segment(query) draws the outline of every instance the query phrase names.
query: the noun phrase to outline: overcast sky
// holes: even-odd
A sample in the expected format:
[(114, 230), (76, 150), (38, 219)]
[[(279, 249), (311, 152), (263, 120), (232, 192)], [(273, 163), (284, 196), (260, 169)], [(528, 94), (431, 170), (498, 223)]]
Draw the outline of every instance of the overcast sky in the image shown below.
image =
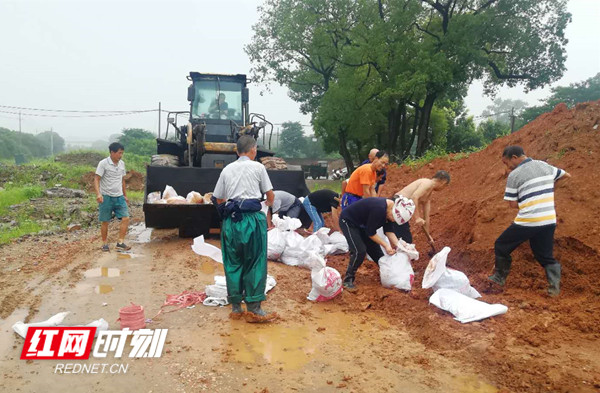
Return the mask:
[[(6, 106), (43, 109), (91, 111), (106, 110), (120, 111), (156, 109), (160, 100), (163, 110), (188, 110), (186, 75), (191, 71), (214, 73), (249, 73), (250, 63), (242, 47), (251, 41), (253, 24), (259, 22), (257, 8), (262, 0), (132, 1), (59, 1), (1, 0), (0, 5), (0, 36), (3, 57), (0, 66), (0, 127), (19, 130), (18, 110)], [(68, 115), (87, 116), (75, 118), (31, 116), (50, 113), (22, 109), (21, 131), (33, 133), (53, 129), (70, 143), (90, 142), (119, 132), (124, 128), (143, 128), (156, 132), (158, 128), (158, 114), (153, 113), (111, 117), (89, 117), (84, 113)], [(567, 70), (558, 84), (562, 85), (587, 79), (600, 71), (600, 0), (570, 0), (569, 9), (574, 17), (567, 30)], [(264, 86), (250, 85), (250, 107), (252, 112), (264, 113), (271, 122), (299, 121), (303, 124), (309, 124), (310, 119), (299, 112), (297, 103), (288, 98), (286, 88), (271, 86), (272, 92), (259, 95)], [(465, 102), (473, 115), (479, 115), (492, 100), (482, 96), (481, 84), (474, 83)], [(523, 99), (533, 104), (550, 93), (548, 88), (525, 95), (521, 88), (500, 90), (499, 97)], [(166, 123), (163, 114), (163, 131)]]

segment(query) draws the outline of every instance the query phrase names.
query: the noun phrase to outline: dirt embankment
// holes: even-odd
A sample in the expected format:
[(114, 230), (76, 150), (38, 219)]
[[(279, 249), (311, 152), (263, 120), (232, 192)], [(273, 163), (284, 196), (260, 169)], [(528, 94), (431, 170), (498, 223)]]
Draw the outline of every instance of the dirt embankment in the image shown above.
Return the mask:
[[(367, 261), (356, 279), (361, 291), (353, 303), (382, 311), (409, 329), (411, 335), (430, 348), (468, 362), (475, 362), (482, 373), (511, 391), (542, 392), (593, 391), (600, 388), (599, 360), (589, 345), (600, 338), (600, 239), (598, 235), (600, 206), (600, 128), (600, 101), (576, 105), (571, 111), (563, 103), (513, 134), (496, 140), (486, 149), (461, 160), (438, 159), (416, 170), (406, 167), (389, 168), (387, 190), (390, 195), (417, 178), (430, 177), (439, 169), (451, 173), (452, 183), (444, 190), (434, 194), (431, 219), (432, 234), (439, 248), (446, 245), (451, 247), (448, 265), (467, 274), (476, 288), (485, 288), (494, 263), (493, 251), (494, 241), (512, 221), (516, 213), (503, 199), (507, 171), (500, 159), (502, 151), (506, 145), (521, 145), (528, 156), (544, 161), (570, 172), (573, 178), (557, 182), (555, 197), (558, 219), (554, 254), (563, 266), (562, 291), (559, 299), (550, 299), (545, 295), (546, 281), (543, 270), (535, 260), (527, 243), (513, 252), (513, 267), (503, 294), (484, 295), (483, 300), (490, 303), (502, 303), (510, 307), (507, 315), (478, 323), (461, 325), (426, 303), (432, 290), (415, 289), (410, 296), (399, 292), (391, 292), (380, 287), (377, 269)], [(416, 273), (415, 282), (419, 288), (427, 262), (425, 236), (413, 229), (417, 246), (423, 257), (413, 265)], [(333, 257), (328, 263), (344, 273), (348, 257)]]

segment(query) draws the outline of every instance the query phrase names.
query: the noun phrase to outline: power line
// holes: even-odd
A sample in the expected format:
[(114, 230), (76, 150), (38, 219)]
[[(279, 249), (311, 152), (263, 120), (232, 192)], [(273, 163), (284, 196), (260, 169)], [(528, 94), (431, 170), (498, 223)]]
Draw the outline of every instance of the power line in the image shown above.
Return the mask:
[[(152, 110), (143, 110), (122, 112), (112, 113), (94, 114), (80, 115), (72, 115), (50, 114), (43, 114), (25, 113), (21, 113), (21, 116), (46, 117), (53, 117), (74, 118), (97, 117), (125, 116), (126, 115), (145, 113), (158, 112), (157, 108)], [(13, 114), (19, 115), (19, 112), (5, 111), (0, 110), (0, 113)]]
[(157, 109), (147, 110), (75, 110), (53, 109), (30, 108), (24, 107), (12, 106), (0, 105), (0, 108), (14, 109), (34, 111), (55, 112), (60, 112), (83, 113), (123, 113), (140, 112), (157, 111)]
[(476, 116), (473, 118), (484, 118), (493, 117), (498, 115), (511, 113), (511, 111), (507, 111), (503, 112), (500, 112), (492, 114), (486, 115), (482, 115)]

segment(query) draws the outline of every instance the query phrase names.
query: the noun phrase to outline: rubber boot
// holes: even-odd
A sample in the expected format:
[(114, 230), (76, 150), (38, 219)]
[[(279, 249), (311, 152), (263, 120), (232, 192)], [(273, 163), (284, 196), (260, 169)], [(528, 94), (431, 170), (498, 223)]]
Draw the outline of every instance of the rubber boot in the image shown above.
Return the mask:
[(230, 314), (230, 318), (232, 319), (236, 319), (236, 320), (241, 318), (243, 314), (243, 310), (241, 304), (242, 303), (232, 303), (232, 311)]
[(343, 288), (349, 292), (353, 293), (357, 291), (357, 289), (355, 285), (354, 284), (354, 280), (352, 279), (347, 279), (347, 278), (343, 280)]
[(561, 264), (555, 263), (544, 266), (548, 283), (549, 283), (548, 292), (549, 296), (554, 297), (559, 295), (560, 291), (561, 268)]
[(259, 323), (270, 322), (274, 320), (278, 317), (277, 313), (269, 313), (264, 311), (261, 307), (261, 302), (247, 302), (247, 311), (244, 315), (247, 322), (252, 323)]
[(512, 259), (499, 256), (496, 256), (494, 273), (487, 278), (500, 286), (504, 286), (507, 277), (510, 271)]

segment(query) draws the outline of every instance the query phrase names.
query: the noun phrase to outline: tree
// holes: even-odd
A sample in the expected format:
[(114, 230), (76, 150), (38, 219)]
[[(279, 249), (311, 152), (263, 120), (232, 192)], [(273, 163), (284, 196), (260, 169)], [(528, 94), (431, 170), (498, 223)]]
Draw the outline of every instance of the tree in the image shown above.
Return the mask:
[(495, 139), (502, 136), (510, 134), (510, 125), (502, 121), (491, 119), (489, 119), (484, 122), (480, 123), (477, 128), (477, 132), (481, 135), (484, 143), (489, 143)]
[(545, 99), (543, 104), (539, 106), (535, 106), (525, 109), (521, 115), (520, 126), (524, 125), (533, 120), (542, 114), (551, 111), (558, 103), (564, 103), (571, 107), (578, 103), (599, 100), (600, 98), (600, 72), (596, 75), (581, 82), (574, 83), (567, 86), (558, 86), (551, 89), (552, 93), (549, 97)]
[(511, 121), (510, 115), (514, 112), (514, 116), (519, 116), (522, 111), (526, 108), (527, 104), (526, 102), (518, 99), (506, 99), (498, 98), (494, 100), (492, 105), (488, 105), (484, 111), (482, 112), (482, 116), (485, 116), (493, 118), (493, 120), (510, 125)]
[(481, 147), (483, 143), (481, 135), (476, 130), (475, 124), (472, 116), (467, 117), (463, 114), (459, 117), (458, 117), (455, 124), (451, 124), (447, 136), (447, 152), (458, 152)]
[(152, 132), (142, 129), (131, 128), (129, 129), (123, 129), (118, 141), (124, 146), (126, 152), (141, 155), (149, 156), (156, 153), (156, 137)]
[[(559, 78), (564, 71), (565, 28), (570, 20), (565, 0), (312, 0), (267, 0), (261, 10), (261, 21), (253, 27), (255, 33), (252, 42), (246, 49), (254, 66), (252, 70), (253, 79), (260, 81), (275, 81), (289, 88), (291, 97), (300, 103), (303, 111), (312, 115), (316, 131), (325, 142), (326, 150), (336, 140), (339, 152), (349, 164), (352, 156), (361, 154), (365, 145), (375, 144), (401, 156), (406, 156), (416, 140), (416, 155), (422, 155), (441, 136), (433, 134), (439, 127), (431, 127), (432, 112), (439, 100), (456, 100), (464, 97), (468, 84), (475, 79), (483, 79), (487, 93), (492, 93), (501, 85), (514, 86), (521, 83), (529, 90), (544, 86)], [(358, 117), (367, 127), (360, 129), (347, 119)], [(384, 128), (379, 126), (384, 118)]]
[(42, 154), (45, 156), (50, 156), (55, 155), (64, 151), (65, 149), (65, 142), (63, 138), (55, 132), (51, 131), (46, 131), (36, 135), (36, 138), (43, 147), (45, 147), (46, 152)]
[(280, 138), (278, 153), (284, 157), (291, 158), (297, 158), (302, 157), (306, 142), (304, 136), (302, 126), (299, 122), (283, 122)]

